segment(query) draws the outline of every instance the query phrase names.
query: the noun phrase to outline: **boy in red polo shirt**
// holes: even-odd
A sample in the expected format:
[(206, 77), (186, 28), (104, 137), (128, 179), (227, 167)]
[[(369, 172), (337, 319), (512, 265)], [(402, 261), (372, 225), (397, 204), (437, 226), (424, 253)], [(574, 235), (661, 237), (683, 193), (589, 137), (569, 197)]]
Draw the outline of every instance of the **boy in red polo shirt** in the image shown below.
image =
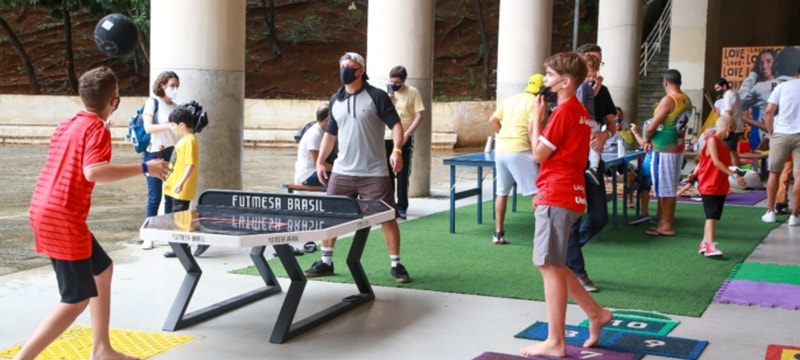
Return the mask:
[(90, 309), (93, 334), (91, 359), (137, 359), (113, 350), (109, 340), (110, 285), (113, 269), (112, 262), (92, 234), (86, 222), (91, 202), (91, 196), (95, 183), (120, 180), (142, 174), (162, 178), (166, 175), (167, 162), (158, 159), (139, 164), (111, 164), (111, 143), (108, 118), (119, 106), (120, 100), (116, 76), (110, 68), (101, 67), (85, 72), (79, 80), (79, 94), (86, 109), (60, 123), (53, 133), (46, 161), (35, 188), (30, 207), (30, 221), (35, 237), (36, 251), (50, 257), (57, 279), (61, 301), (42, 321), (13, 359), (33, 359), (69, 327), (88, 305)]
[[(534, 103), (531, 121), (532, 130), (531, 141), (534, 160), (541, 165), (536, 185), (540, 189), (536, 200), (533, 262), (543, 277), (548, 326), (548, 338), (543, 342), (520, 349), (523, 355), (566, 357), (565, 324), (567, 296), (571, 296), (588, 315), (590, 335), (582, 346), (591, 347), (597, 343), (601, 328), (611, 320), (612, 314), (595, 302), (566, 264), (569, 235), (572, 225), (579, 221), (586, 206), (584, 172), (591, 133), (591, 120), (588, 113), (575, 96), (578, 87), (586, 77), (587, 67), (580, 55), (573, 52), (555, 54), (545, 60), (546, 73), (544, 81), (546, 86)], [(549, 92), (557, 94), (557, 106), (550, 115), (546, 126), (542, 129), (546, 98)]]

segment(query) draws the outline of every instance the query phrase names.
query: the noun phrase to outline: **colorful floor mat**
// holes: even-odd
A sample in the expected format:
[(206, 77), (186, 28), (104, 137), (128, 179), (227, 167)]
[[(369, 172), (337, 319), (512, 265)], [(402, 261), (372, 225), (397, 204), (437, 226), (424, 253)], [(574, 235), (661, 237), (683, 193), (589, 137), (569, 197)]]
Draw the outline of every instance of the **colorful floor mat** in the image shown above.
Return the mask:
[[(708, 341), (703, 341), (692, 339), (651, 335), (646, 335), (616, 331), (604, 331), (600, 335), (600, 339), (596, 348), (646, 355), (653, 355), (692, 360), (697, 359), (708, 344)], [(548, 325), (543, 322), (537, 322), (514, 336), (516, 337), (537, 340), (543, 340), (547, 337)], [(588, 338), (589, 334), (587, 328), (577, 326), (567, 325), (565, 329), (566, 338), (565, 339), (568, 344), (579, 346)]]
[(800, 359), (800, 347), (791, 346), (783, 345), (770, 344), (767, 348), (766, 354), (764, 360), (796, 360)]
[[(194, 339), (194, 336), (180, 335), (153, 332), (119, 329), (111, 329), (110, 330), (110, 338), (112, 346), (118, 351), (144, 359), (148, 358), (178, 346)], [(36, 359), (41, 360), (90, 359), (92, 332), (90, 326), (75, 326), (68, 329), (42, 352)], [(22, 344), (0, 350), (0, 359), (12, 359), (21, 348)]]
[(792, 265), (769, 264), (752, 262), (745, 262), (736, 266), (729, 277), (715, 294), (713, 301), (717, 303), (728, 303), (748, 306), (775, 307), (791, 310), (800, 310), (800, 286), (800, 267)]
[[(581, 359), (604, 360), (636, 360), (641, 359), (641, 355), (637, 354), (619, 352), (605, 349), (591, 348), (585, 348), (577, 346), (567, 345), (567, 357), (557, 359)], [(527, 360), (531, 359), (540, 360), (552, 360), (552, 357), (540, 356), (528, 356), (516, 355), (492, 352), (485, 352), (472, 360)]]
[(748, 306), (775, 307), (791, 310), (800, 310), (800, 291), (800, 285), (787, 284), (745, 280), (726, 280), (715, 295), (713, 301), (717, 303), (729, 303)]
[(775, 283), (784, 283), (796, 285), (800, 285), (800, 266), (775, 264), (752, 262), (745, 262), (737, 265), (732, 271), (729, 279), (734, 280), (742, 280), (763, 281)]

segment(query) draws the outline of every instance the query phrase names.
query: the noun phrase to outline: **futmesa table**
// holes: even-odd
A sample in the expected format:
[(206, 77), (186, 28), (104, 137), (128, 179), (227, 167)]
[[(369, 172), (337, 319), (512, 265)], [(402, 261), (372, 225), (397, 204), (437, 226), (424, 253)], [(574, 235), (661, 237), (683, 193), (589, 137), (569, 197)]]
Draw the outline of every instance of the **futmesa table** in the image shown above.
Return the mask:
[[(167, 331), (174, 331), (201, 322), (280, 292), (282, 289), (264, 256), (265, 247), (273, 246), (291, 281), (270, 338), (271, 343), (282, 343), (374, 298), (374, 294), (360, 261), (371, 227), (393, 219), (396, 211), (382, 201), (355, 200), (348, 197), (235, 191), (227, 190), (206, 190), (201, 195), (196, 209), (148, 218), (140, 229), (140, 238), (150, 240), (168, 242), (186, 273), (163, 327)], [(347, 264), (359, 292), (297, 322), (293, 322), (307, 281), (293, 253), (292, 245), (333, 238), (356, 231), (347, 258)], [(186, 310), (202, 274), (202, 270), (190, 251), (190, 244), (217, 247), (251, 248), (250, 256), (266, 286), (233, 297), (190, 313)]]

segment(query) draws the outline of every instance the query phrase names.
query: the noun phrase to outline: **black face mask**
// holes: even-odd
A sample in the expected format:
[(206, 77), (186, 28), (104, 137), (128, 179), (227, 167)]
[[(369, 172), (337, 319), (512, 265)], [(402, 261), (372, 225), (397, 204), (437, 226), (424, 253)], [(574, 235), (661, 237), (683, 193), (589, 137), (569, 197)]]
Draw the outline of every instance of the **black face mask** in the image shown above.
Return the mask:
[(340, 78), (342, 82), (346, 85), (350, 84), (356, 80), (356, 69), (351, 67), (345, 67), (340, 69)]
[(557, 92), (552, 91), (550, 86), (546, 86), (541, 89), (541, 90), (539, 94), (543, 96), (546, 102), (556, 102), (557, 100)]
[(393, 91), (399, 91), (402, 87), (404, 85), (400, 84), (399, 85), (397, 84), (392, 84), (391, 87)]

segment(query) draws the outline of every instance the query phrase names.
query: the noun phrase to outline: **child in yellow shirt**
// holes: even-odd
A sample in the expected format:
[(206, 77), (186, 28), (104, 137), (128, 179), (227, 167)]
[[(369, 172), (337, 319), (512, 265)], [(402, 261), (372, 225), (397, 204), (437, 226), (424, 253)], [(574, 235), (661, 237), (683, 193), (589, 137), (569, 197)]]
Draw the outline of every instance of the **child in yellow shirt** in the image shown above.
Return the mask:
[[(170, 113), (169, 120), (172, 129), (179, 138), (169, 163), (169, 170), (163, 186), (163, 191), (166, 201), (172, 202), (172, 212), (188, 210), (191, 201), (195, 196), (197, 188), (199, 169), (199, 144), (195, 133), (199, 133), (207, 123), (207, 118), (200, 105), (195, 102), (179, 106)], [(208, 245), (199, 245), (193, 254), (198, 257), (207, 250)], [(164, 253), (164, 257), (176, 257), (172, 251)]]

